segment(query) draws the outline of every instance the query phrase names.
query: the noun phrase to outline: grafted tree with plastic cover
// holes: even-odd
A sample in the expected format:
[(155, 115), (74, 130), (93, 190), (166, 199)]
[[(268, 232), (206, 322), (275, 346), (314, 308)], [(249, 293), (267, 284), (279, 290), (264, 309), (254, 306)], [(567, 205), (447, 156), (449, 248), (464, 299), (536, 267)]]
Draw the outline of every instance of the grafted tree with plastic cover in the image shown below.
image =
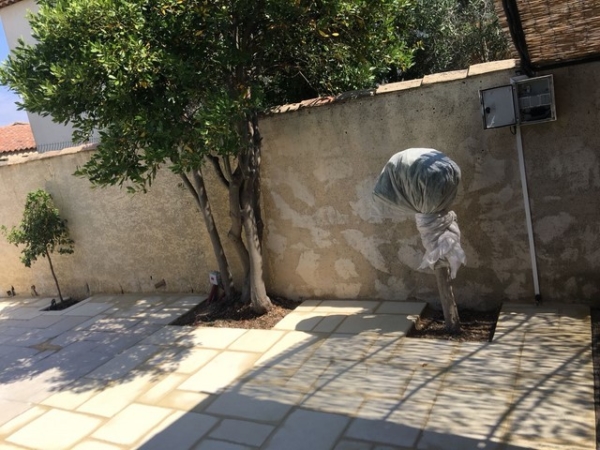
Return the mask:
[(374, 196), (400, 213), (413, 213), (426, 251), (419, 269), (432, 268), (435, 272), (447, 330), (451, 332), (460, 332), (460, 321), (451, 283), (455, 277), (460, 266), (466, 262), (465, 254), (460, 244), (460, 233), (456, 214), (449, 209), (457, 194), (461, 174), (459, 166), (443, 153), (433, 149), (413, 148), (398, 153), (392, 156), (380, 174), (374, 189)]

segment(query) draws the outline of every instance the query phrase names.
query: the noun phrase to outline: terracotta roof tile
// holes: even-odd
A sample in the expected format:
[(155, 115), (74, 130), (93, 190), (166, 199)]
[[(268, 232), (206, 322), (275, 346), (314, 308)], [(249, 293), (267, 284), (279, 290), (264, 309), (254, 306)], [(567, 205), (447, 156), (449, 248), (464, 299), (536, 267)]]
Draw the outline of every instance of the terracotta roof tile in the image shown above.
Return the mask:
[(30, 125), (27, 123), (16, 122), (11, 125), (0, 127), (0, 153), (6, 153), (24, 151), (32, 151), (36, 149), (36, 145)]
[(0, 0), (0, 9), (2, 8), (18, 2), (22, 0)]

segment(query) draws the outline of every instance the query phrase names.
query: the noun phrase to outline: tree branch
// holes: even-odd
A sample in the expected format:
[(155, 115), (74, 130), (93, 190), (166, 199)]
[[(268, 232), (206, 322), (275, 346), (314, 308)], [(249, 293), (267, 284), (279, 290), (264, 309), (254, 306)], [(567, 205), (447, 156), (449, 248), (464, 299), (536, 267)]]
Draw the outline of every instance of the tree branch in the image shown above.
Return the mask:
[(202, 212), (202, 206), (199, 198), (198, 193), (185, 173), (180, 173), (180, 177), (182, 178), (184, 184), (191, 193), (196, 201), (197, 205), (201, 212)]
[(220, 157), (212, 155), (207, 155), (208, 158), (211, 162), (217, 174), (219, 179), (227, 189), (228, 187), (229, 189), (230, 181), (226, 176), (219, 162)]
[(231, 165), (230, 161), (229, 156), (225, 156), (223, 159), (223, 163), (226, 175), (228, 178), (229, 179), (233, 181), (233, 173), (231, 169)]

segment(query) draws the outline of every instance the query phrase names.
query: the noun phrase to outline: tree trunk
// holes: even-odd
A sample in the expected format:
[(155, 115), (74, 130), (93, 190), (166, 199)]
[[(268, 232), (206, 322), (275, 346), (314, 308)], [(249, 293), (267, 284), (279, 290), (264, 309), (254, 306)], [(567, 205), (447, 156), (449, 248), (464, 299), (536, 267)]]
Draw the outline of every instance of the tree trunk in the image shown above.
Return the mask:
[(214, 254), (220, 271), (223, 288), (228, 299), (233, 299), (235, 291), (233, 284), (233, 280), (229, 266), (212, 213), (212, 212), (202, 176), (199, 170), (193, 172), (193, 176), (195, 187), (194, 188), (185, 174), (180, 174), (183, 180), (185, 185), (195, 198), (199, 209), (203, 216), (205, 223), (213, 249)]
[(244, 283), (242, 288), (241, 303), (248, 303), (251, 297), (250, 290), (250, 263), (248, 251), (243, 241), (242, 236), (243, 225), (242, 224), (242, 214), (240, 204), (240, 195), (242, 180), (242, 174), (239, 167), (232, 175), (229, 185), (229, 201), (231, 224), (228, 237), (233, 244), (241, 263), (244, 276)]
[(50, 267), (51, 272), (53, 277), (58, 291), (58, 295), (61, 302), (63, 302), (63, 299), (58, 280), (55, 274), (55, 273), (51, 259), (50, 255), (46, 249), (45, 256), (47, 257)]
[[(257, 230), (259, 241), (262, 247), (264, 228), (264, 223), (262, 219), (261, 204), (261, 191), (260, 174), (258, 170), (254, 179), (253, 194), (253, 208), (255, 215), (256, 220)], [(260, 165), (260, 155), (258, 155), (259, 163)]]
[(450, 268), (446, 266), (442, 266), (435, 269), (435, 273), (442, 306), (444, 315), (446, 330), (452, 333), (456, 333), (460, 332), (460, 320), (453, 292), (451, 283)]
[(263, 276), (263, 267), (261, 237), (262, 232), (257, 225), (257, 212), (254, 206), (258, 204), (256, 197), (257, 193), (255, 189), (259, 179), (261, 139), (258, 126), (258, 115), (254, 112), (247, 119), (245, 134), (249, 145), (240, 154), (238, 158), (238, 164), (244, 179), (241, 189), (240, 201), (241, 205), (242, 221), (244, 229), (250, 264), (250, 296), (252, 307), (257, 313), (266, 313), (273, 305), (267, 294)]
[(248, 248), (250, 267), (250, 299), (253, 310), (260, 314), (265, 313), (271, 309), (272, 305), (271, 301), (267, 294), (263, 276), (261, 245), (259, 239), (257, 226), (253, 208), (253, 180), (248, 180), (245, 184), (242, 194), (242, 216), (245, 235)]

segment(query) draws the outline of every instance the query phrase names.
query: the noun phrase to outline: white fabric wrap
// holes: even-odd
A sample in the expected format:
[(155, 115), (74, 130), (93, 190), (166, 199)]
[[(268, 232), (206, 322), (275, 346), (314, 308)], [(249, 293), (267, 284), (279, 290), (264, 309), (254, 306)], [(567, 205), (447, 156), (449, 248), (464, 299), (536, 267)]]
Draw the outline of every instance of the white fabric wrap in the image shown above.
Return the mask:
[(450, 267), (451, 274), (451, 278), (454, 279), (460, 266), (466, 264), (466, 256), (460, 244), (460, 232), (457, 221), (457, 217), (453, 210), (445, 214), (415, 214), (416, 224), (421, 235), (421, 239), (426, 251), (419, 269), (431, 268), (433, 270), (438, 261), (447, 261)]
[(426, 250), (420, 269), (427, 268), (435, 269), (436, 264), (448, 264), (451, 269), (451, 277), (455, 278), (460, 265), (466, 262), (465, 254), (460, 244), (460, 231), (456, 222), (457, 216), (453, 211), (448, 211), (457, 193), (461, 175), (459, 166), (443, 153), (433, 149), (423, 148), (411, 148), (393, 155), (380, 174), (373, 192), (375, 199), (401, 213), (411, 213), (415, 214), (418, 229), (421, 235), (422, 242)]

